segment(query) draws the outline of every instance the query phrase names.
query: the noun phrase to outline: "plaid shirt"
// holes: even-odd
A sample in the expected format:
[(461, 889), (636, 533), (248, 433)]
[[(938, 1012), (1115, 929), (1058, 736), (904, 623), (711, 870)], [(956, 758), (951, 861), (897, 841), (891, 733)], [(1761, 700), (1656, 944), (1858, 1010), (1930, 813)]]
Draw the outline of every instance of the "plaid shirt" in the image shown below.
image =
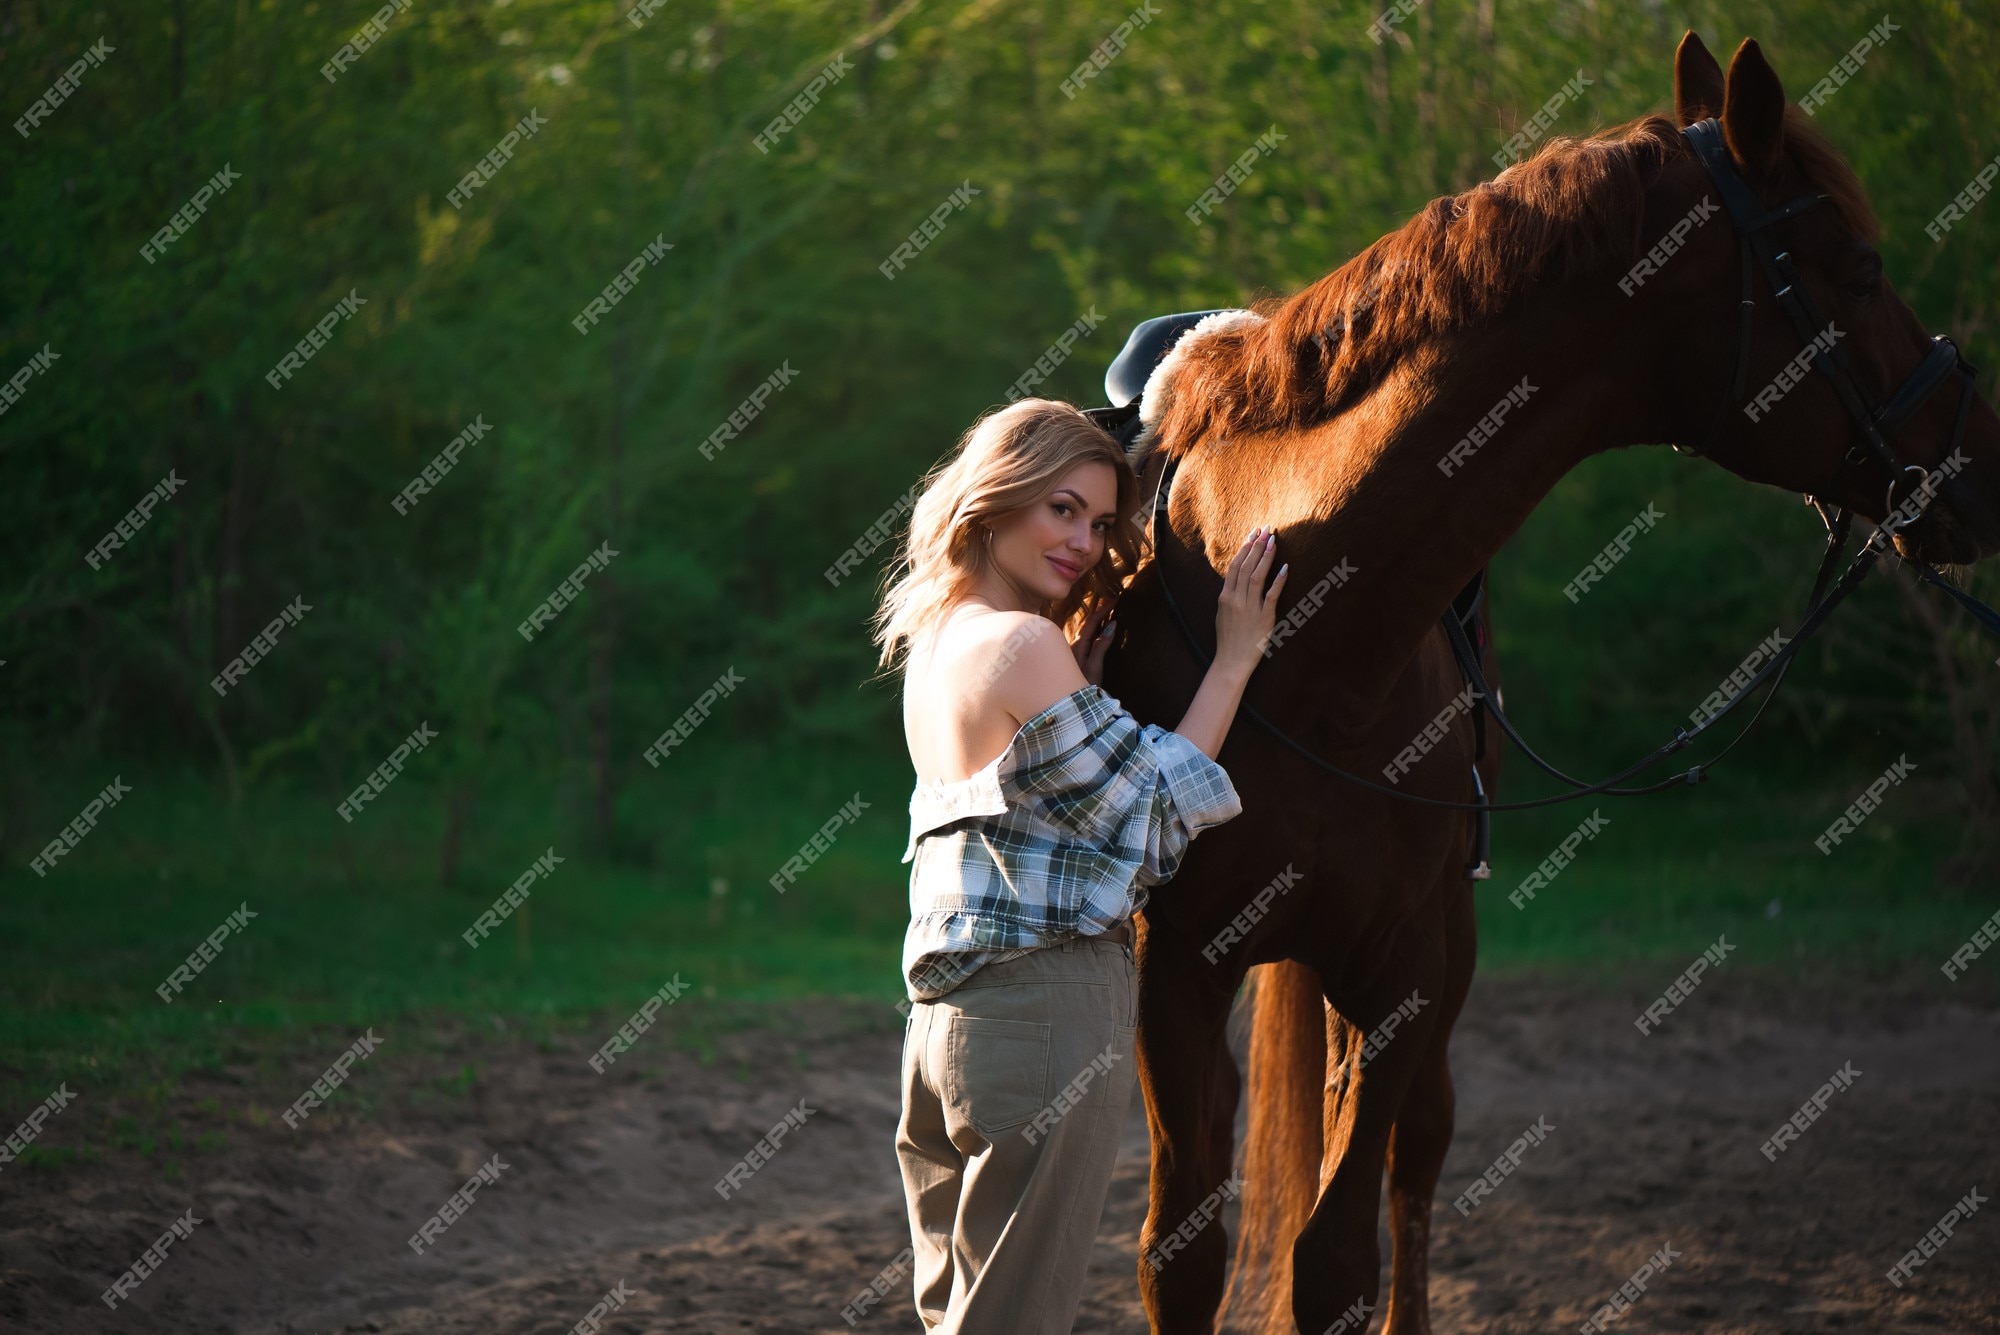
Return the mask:
[(943, 996), (980, 967), (1071, 938), (1104, 933), (1146, 905), (1148, 887), (1173, 877), (1194, 834), (1241, 814), (1241, 802), (1226, 772), (1188, 739), (1155, 724), (1141, 725), (1098, 685), (1086, 685), (1026, 720), (1003, 755), (966, 780), (917, 784), (910, 803), (911, 835), (902, 862), (913, 862), (910, 885), (912, 919), (901, 956), (906, 985), (912, 1001)]

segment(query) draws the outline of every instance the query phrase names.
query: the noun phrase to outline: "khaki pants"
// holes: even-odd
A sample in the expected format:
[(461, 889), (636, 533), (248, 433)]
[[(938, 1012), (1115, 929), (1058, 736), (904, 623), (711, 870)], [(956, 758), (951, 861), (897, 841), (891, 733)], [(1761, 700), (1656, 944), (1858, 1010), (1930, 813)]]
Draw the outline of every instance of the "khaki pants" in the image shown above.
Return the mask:
[(1070, 1335), (1135, 1080), (1136, 971), (1130, 947), (1096, 938), (1080, 938), (981, 968), (951, 993), (911, 1007), (902, 1060), (903, 1108), (896, 1142), (911, 1227), (916, 1308), (927, 1330), (952, 1335)]

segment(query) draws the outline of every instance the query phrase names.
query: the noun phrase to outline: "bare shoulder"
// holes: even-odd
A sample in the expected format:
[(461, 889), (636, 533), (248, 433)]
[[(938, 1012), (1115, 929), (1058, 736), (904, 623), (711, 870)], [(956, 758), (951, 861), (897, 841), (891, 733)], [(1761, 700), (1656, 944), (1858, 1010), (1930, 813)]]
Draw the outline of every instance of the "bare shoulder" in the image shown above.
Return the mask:
[(1037, 613), (996, 612), (980, 619), (988, 624), (981, 626), (983, 671), (991, 673), (991, 699), (1012, 717), (1017, 726), (1087, 684), (1064, 633), (1055, 623)]
[(1006, 744), (1024, 721), (1086, 684), (1060, 628), (1039, 614), (987, 609), (964, 609), (941, 623), (906, 677), (904, 712), (912, 759), (920, 775), (953, 776), (975, 768)]

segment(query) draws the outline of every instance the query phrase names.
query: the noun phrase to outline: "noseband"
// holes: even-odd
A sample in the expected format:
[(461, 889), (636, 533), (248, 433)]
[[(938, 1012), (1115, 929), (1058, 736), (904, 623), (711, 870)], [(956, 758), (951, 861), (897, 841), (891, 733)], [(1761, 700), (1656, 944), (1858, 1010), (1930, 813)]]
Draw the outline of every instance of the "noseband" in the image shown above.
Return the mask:
[[(1843, 457), (1853, 467), (1879, 463), (1889, 477), (1884, 520), (1863, 544), (1849, 568), (1827, 588), (1849, 537), (1852, 514), (1807, 495), (1828, 528), (1828, 540), (1800, 628), (1766, 665), (1693, 728), (1676, 728), (1672, 739), (1604, 781), (1588, 785), (1543, 760), (1520, 736), (1489, 689), (1458, 609), (1449, 607), (1441, 620), (1461, 670), (1487, 712), (1534, 764), (1575, 790), (1535, 801), (1490, 804), (1474, 768), (1475, 802), (1444, 801), (1385, 786), (1345, 771), (1306, 749), (1244, 701), (1238, 709), (1313, 764), (1351, 783), (1415, 804), (1481, 812), (1476, 877), (1485, 875), (1486, 812), (1535, 808), (1593, 795), (1636, 796), (1698, 781), (1754, 728), (1796, 654), (1859, 583), (1899, 530), (1921, 518), (1940, 487), (1956, 485), (1956, 465), (1932, 470), (1902, 461), (1890, 441), (1955, 371), (1962, 376), (1960, 404), (1944, 460), (1955, 459), (1970, 411), (1975, 373), (1948, 336), (1933, 336), (1926, 357), (1885, 402), (1875, 406), (1838, 337), (1820, 338), (1832, 325), (1820, 317), (1787, 251), (1777, 248), (1773, 226), (1831, 197), (1814, 191), (1767, 210), (1735, 168), (1716, 119), (1709, 117), (1682, 130), (1724, 201), (1738, 235), (1741, 279), (1738, 309), (1738, 352), (1730, 389), (1696, 447), (1674, 446), (1690, 455), (1707, 452), (1730, 408), (1742, 403), (1747, 389), (1755, 298), (1752, 275), (1760, 268), (1818, 370), (1829, 380), (1855, 428), (1857, 439)], [(1691, 743), (1776, 674), (1774, 685), (1741, 731), (1711, 759), (1669, 779), (1636, 788), (1615, 786)], [(1157, 559), (1178, 542), (1167, 519), (1171, 480), (1181, 459), (1176, 454), (1162, 468), (1151, 517)], [(2000, 614), (1942, 579), (1926, 563), (1912, 562), (1919, 575), (1959, 601), (1988, 629), (2000, 635)], [(1172, 593), (1163, 564), (1157, 576), (1168, 606), (1199, 661), (1210, 661)], [(1895, 491), (1912, 473), (1912, 490), (1899, 505)], [(1462, 615), (1471, 617), (1478, 599)]]

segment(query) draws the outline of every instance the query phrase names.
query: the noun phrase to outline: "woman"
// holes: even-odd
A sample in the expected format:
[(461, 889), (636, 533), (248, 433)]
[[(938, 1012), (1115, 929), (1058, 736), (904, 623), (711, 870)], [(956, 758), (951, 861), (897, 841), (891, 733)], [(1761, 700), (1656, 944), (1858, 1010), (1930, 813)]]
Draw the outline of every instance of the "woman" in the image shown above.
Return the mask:
[(1136, 981), (1130, 921), (1152, 886), (1171, 878), (1194, 834), (1241, 814), (1240, 800), (1216, 756), (1274, 620), (1285, 567), (1263, 592), (1276, 539), (1258, 528), (1230, 561), (1217, 610), (1217, 655), (1176, 731), (1140, 724), (1098, 685), (1115, 626), (1109, 606), (1138, 563), (1137, 481), (1118, 442), (1069, 404), (1026, 398), (984, 416), (925, 482), (899, 562), (908, 568), (886, 591), (874, 623), (884, 667), (904, 648), (905, 729), (918, 781), (911, 803), (911, 920), (902, 960), (911, 1008), (902, 1061), (903, 1109), (896, 1140), (912, 1234), (916, 1306), (927, 1329), (958, 1335), (1067, 1335), (1072, 1326), (1135, 1077)]

